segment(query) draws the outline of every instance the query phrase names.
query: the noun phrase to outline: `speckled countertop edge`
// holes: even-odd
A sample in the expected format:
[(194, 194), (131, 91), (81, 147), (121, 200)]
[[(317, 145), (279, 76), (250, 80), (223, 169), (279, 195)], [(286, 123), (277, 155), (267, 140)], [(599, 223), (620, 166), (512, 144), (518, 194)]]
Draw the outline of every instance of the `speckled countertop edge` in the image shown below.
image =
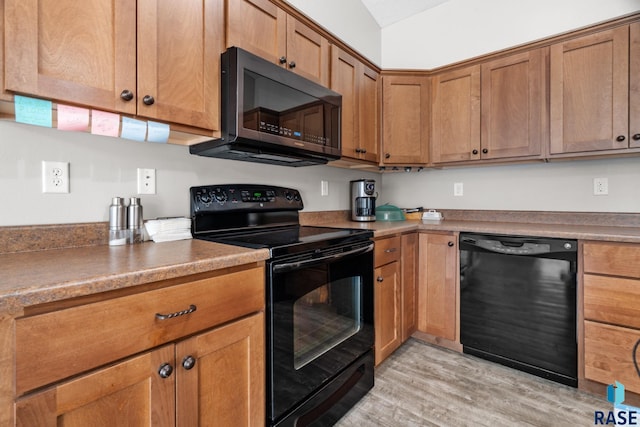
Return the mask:
[(270, 256), (267, 249), (255, 250), (196, 240), (182, 240), (180, 241), (159, 243), (147, 242), (142, 244), (111, 247), (107, 245), (0, 255), (0, 311), (14, 312), (22, 307), (88, 295), (231, 267), (263, 261)]
[(592, 240), (634, 243), (640, 243), (640, 227), (630, 227), (612, 226), (548, 224), (508, 222), (472, 221), (446, 220), (438, 222), (433, 222), (417, 220), (397, 221), (354, 222), (346, 220), (328, 223), (320, 223), (316, 225), (373, 230), (376, 238), (417, 230), (445, 232), (467, 232), (531, 236), (565, 238), (569, 239)]

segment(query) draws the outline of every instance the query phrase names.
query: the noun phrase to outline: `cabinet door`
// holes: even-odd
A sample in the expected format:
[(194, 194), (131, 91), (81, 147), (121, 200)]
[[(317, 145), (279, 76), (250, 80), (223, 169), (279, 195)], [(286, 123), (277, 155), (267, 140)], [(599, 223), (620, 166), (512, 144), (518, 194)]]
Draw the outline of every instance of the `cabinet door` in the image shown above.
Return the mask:
[(401, 342), (401, 316), (400, 285), (399, 262), (393, 262), (375, 269), (376, 284), (375, 289), (375, 363), (377, 365), (387, 358), (390, 354), (400, 346)]
[(12, 95), (6, 91), (5, 76), (4, 70), (5, 68), (5, 60), (4, 53), (5, 49), (4, 40), (5, 29), (4, 16), (5, 15), (4, 0), (0, 0), (0, 100), (12, 101), (13, 99)]
[(457, 258), (457, 246), (455, 236), (447, 234), (420, 234), (419, 241), (419, 252), (420, 256), (419, 269), (419, 296), (418, 329), (423, 332), (452, 341), (456, 340), (457, 329), (456, 324), (457, 313), (456, 294)]
[(177, 427), (204, 426), (263, 426), (265, 418), (264, 398), (265, 400), (264, 334), (265, 322), (263, 312), (254, 315), (202, 334), (176, 344), (177, 371)]
[(330, 62), (329, 43), (327, 39), (304, 24), (291, 16), (287, 16), (286, 57), (285, 66), (292, 71), (320, 84), (327, 87), (329, 86), (329, 66)]
[(436, 75), (432, 80), (432, 132), (431, 137), (432, 159), (433, 163), (441, 163), (472, 160), (480, 158), (480, 65)]
[(226, 47), (239, 47), (270, 61), (280, 63), (280, 58), (286, 59), (286, 12), (268, 0), (226, 0)]
[(222, 1), (203, 2), (198, 0), (187, 0), (178, 2), (167, 0), (138, 0), (138, 72), (137, 113), (142, 116), (209, 129), (219, 130), (219, 103), (220, 55), (224, 49), (222, 41), (223, 13)]
[(427, 76), (384, 75), (383, 79), (383, 150), (382, 163), (387, 164), (422, 164), (428, 162), (429, 103), (429, 80)]
[(635, 148), (640, 147), (640, 23), (635, 23), (630, 25), (630, 77), (629, 81), (630, 85), (629, 92), (629, 116), (630, 120), (629, 127), (629, 134), (631, 138), (630, 146)]
[(541, 48), (495, 60), (482, 65), (481, 110), (481, 159), (490, 159), (533, 156), (540, 156), (543, 144), (548, 140), (548, 125), (546, 105), (548, 48)]
[(341, 121), (342, 133), (341, 139), (342, 147), (342, 156), (359, 159), (360, 157), (361, 148), (359, 145), (357, 131), (358, 133), (358, 108), (357, 104), (358, 98), (358, 62), (355, 58), (334, 45), (331, 45), (331, 89), (342, 95), (342, 123)]
[(417, 269), (418, 265), (417, 261), (418, 251), (418, 234), (416, 233), (402, 235), (401, 239), (402, 243), (401, 271), (402, 283), (402, 319), (401, 336), (402, 342), (406, 341), (417, 329), (417, 320), (418, 284)]
[(136, 90), (136, 3), (128, 0), (89, 0), (85, 2), (70, 0), (49, 1), (35, 0), (5, 0), (5, 81), (6, 89), (17, 92), (132, 114), (136, 112), (136, 101), (127, 101), (121, 98), (121, 92), (127, 90), (135, 94)]
[(629, 43), (629, 26), (625, 26), (606, 31), (551, 45), (550, 99), (551, 135), (550, 154), (585, 152), (602, 150), (623, 149), (628, 147)]
[(70, 381), (58, 384), (51, 388), (18, 400), (15, 405), (16, 423), (17, 427), (50, 426), (81, 427), (92, 426), (98, 427), (129, 426), (169, 427), (175, 424), (175, 374), (163, 379), (159, 374), (161, 365), (168, 364), (174, 367), (174, 346), (170, 345), (129, 359)]
[(637, 373), (634, 363), (640, 363), (638, 354), (634, 354), (635, 345), (640, 339), (640, 330), (628, 328), (584, 320), (584, 354), (585, 378), (605, 384), (611, 384), (617, 380), (624, 384), (626, 389), (636, 393), (640, 393), (640, 378)]
[(358, 86), (358, 96), (359, 100), (358, 105), (358, 138), (359, 146), (364, 150), (361, 154), (360, 158), (371, 162), (378, 163), (379, 159), (380, 111), (379, 112), (380, 98), (380, 84), (379, 73), (361, 63), (360, 68)]

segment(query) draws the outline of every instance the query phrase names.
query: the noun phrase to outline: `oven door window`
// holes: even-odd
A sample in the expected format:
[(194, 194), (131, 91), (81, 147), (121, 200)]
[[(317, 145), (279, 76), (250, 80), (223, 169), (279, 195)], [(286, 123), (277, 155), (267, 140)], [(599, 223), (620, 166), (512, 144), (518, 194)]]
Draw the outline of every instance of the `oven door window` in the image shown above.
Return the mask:
[(335, 347), (357, 333), (362, 327), (361, 311), (362, 278), (358, 276), (339, 279), (332, 283), (326, 283), (301, 296), (293, 304), (293, 337), (294, 369), (299, 369)]

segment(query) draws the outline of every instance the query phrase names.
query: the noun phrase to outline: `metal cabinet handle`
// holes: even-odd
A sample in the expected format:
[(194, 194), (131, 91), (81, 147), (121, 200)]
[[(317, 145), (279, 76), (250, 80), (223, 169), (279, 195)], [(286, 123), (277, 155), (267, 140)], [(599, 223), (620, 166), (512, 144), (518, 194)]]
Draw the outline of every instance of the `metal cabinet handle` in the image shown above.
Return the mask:
[(482, 153), (485, 154), (489, 153), (488, 152), (488, 150), (489, 149), (486, 148), (482, 149)]
[(189, 370), (193, 368), (194, 367), (196, 363), (196, 359), (193, 356), (189, 355), (184, 358), (182, 362), (182, 365), (185, 370)]
[(365, 154), (367, 151), (366, 149), (361, 149), (361, 153)]
[(389, 159), (391, 157), (390, 153), (386, 153), (385, 156), (386, 159)]
[(376, 282), (383, 282), (384, 278), (382, 276), (378, 276), (376, 280), (378, 281)]
[(476, 149), (472, 150), (472, 154), (475, 155), (479, 154), (478, 153), (478, 151), (479, 150)]
[(450, 241), (449, 240), (448, 245), (449, 247), (453, 247), (454, 246), (454, 242)]
[(287, 60), (285, 56), (281, 56), (279, 59), (279, 63), (281, 64), (285, 64), (287, 61)]
[(621, 142), (625, 141), (625, 139), (626, 139), (624, 135), (619, 135), (616, 139), (616, 141)]
[(361, 153), (362, 151), (362, 149), (360, 148), (356, 148), (355, 151), (357, 153)]
[(159, 368), (158, 373), (161, 378), (166, 378), (170, 377), (173, 371), (173, 367), (168, 363), (163, 363)]
[(640, 133), (636, 134), (634, 134), (632, 138), (635, 142), (636, 141), (640, 140)]
[(149, 106), (154, 104), (155, 100), (153, 96), (149, 95), (147, 95), (143, 97), (143, 102), (144, 104)]
[(133, 92), (127, 89), (126, 89), (122, 91), (120, 95), (121, 99), (125, 101), (131, 101), (134, 97), (134, 96)]
[(387, 249), (386, 248), (385, 253), (392, 253), (396, 251), (398, 249), (394, 247), (392, 248)]
[(296, 63), (294, 61), (290, 61), (292, 62), (289, 62), (288, 67), (292, 69), (296, 67)]
[(169, 319), (180, 316), (189, 314), (194, 312), (197, 310), (197, 306), (192, 304), (191, 304), (188, 309), (172, 313), (166, 314), (155, 313), (157, 314), (155, 315), (158, 320), (164, 320)]

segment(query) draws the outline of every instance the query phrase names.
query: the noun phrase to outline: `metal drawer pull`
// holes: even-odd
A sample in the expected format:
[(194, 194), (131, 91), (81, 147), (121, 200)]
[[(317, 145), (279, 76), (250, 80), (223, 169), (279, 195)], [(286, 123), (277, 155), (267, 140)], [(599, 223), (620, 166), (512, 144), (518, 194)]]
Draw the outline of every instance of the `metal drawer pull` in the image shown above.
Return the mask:
[(386, 248), (385, 253), (392, 253), (396, 251), (398, 249), (394, 247), (392, 248), (387, 249)]
[(156, 313), (155, 317), (159, 320), (164, 320), (169, 319), (180, 316), (189, 314), (195, 312), (197, 308), (196, 305), (191, 304), (188, 309), (168, 314), (164, 314)]

